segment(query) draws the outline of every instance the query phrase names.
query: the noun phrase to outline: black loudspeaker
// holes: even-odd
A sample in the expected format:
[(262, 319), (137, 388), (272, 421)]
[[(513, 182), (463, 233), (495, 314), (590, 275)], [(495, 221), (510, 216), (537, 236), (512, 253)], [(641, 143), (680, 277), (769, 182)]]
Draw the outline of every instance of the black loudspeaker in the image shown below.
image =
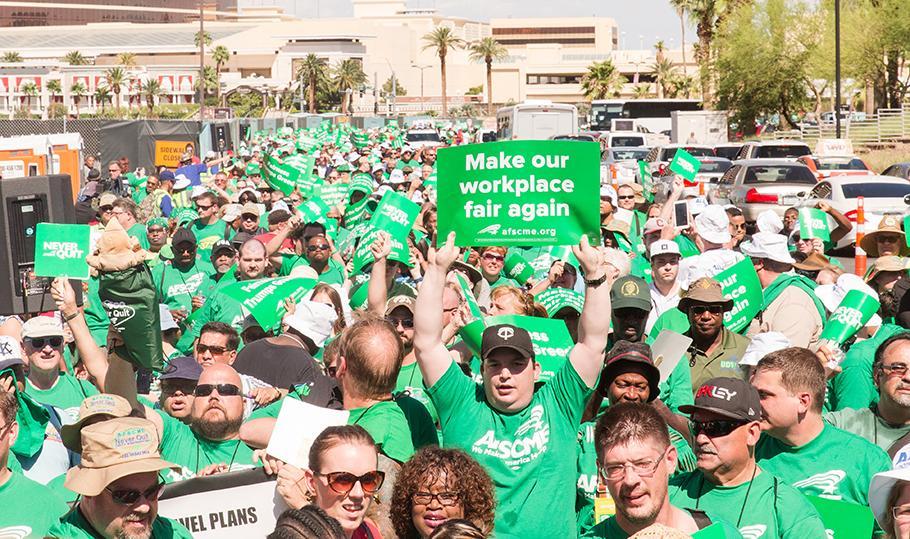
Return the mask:
[[(75, 223), (75, 216), (70, 175), (50, 175), (19, 178), (5, 178), (0, 181), (0, 250), (5, 251), (6, 256), (0, 256), (0, 291), (0, 315), (34, 313), (55, 310), (56, 306), (49, 292), (50, 279), (33, 275), (35, 247), (36, 224), (43, 222), (62, 223)], [(82, 304), (82, 287), (80, 281), (71, 281), (77, 297), (77, 303)]]
[(228, 124), (221, 123), (221, 124), (210, 124), (210, 130), (212, 137), (212, 146), (215, 151), (222, 152), (229, 150), (233, 148), (230, 130)]

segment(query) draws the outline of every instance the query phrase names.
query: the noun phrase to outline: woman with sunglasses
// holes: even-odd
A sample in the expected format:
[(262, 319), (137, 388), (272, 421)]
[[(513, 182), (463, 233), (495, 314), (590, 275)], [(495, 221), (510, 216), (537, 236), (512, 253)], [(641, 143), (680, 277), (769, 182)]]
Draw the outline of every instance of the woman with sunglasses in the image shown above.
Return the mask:
[(427, 539), (439, 526), (452, 519), (467, 519), (488, 535), (493, 529), (495, 501), (491, 479), (479, 463), (461, 450), (426, 447), (417, 452), (401, 469), (394, 487), (391, 504), (391, 519), (399, 539)]

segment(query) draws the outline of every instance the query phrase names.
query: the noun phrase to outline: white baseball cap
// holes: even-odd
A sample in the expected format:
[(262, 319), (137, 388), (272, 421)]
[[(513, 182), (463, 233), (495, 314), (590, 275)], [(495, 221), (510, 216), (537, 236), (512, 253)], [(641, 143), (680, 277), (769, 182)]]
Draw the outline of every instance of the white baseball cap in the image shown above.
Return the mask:
[(334, 308), (323, 303), (304, 300), (297, 303), (294, 314), (285, 315), (283, 322), (303, 335), (311, 339), (318, 347), (322, 347), (327, 339), (333, 332), (333, 326), (338, 317)]
[(751, 240), (743, 242), (740, 247), (741, 252), (748, 257), (755, 258), (768, 259), (787, 264), (793, 264), (795, 261), (790, 254), (787, 239), (785, 235), (765, 232), (758, 232), (752, 236)]
[(791, 346), (791, 342), (783, 333), (770, 331), (756, 334), (751, 340), (739, 362), (740, 365), (750, 366), (754, 366), (766, 355), (771, 353)]
[(874, 475), (870, 484), (868, 496), (869, 504), (875, 518), (880, 526), (885, 527), (888, 513), (891, 509), (888, 503), (892, 493), (893, 488), (901, 481), (910, 481), (910, 467), (903, 467), (897, 469), (881, 472)]
[(729, 217), (721, 205), (711, 204), (706, 207), (695, 219), (695, 225), (697, 234), (711, 243), (722, 244), (729, 242), (732, 239), (729, 231)]
[(658, 255), (667, 254), (672, 254), (681, 255), (681, 253), (678, 244), (670, 240), (657, 240), (650, 245), (649, 252), (649, 260)]
[(756, 220), (757, 230), (761, 232), (780, 233), (783, 229), (783, 223), (780, 217), (772, 210), (766, 210), (759, 214)]
[(175, 181), (173, 187), (174, 190), (180, 190), (185, 189), (190, 186), (191, 180), (183, 174), (176, 174), (175, 177)]

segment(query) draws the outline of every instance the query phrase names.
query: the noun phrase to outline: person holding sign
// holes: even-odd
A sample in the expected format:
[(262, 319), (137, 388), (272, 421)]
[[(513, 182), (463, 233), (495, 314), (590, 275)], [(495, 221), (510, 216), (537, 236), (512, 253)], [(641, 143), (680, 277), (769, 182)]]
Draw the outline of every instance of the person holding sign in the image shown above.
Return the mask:
[(534, 358), (530, 335), (522, 328), (504, 324), (486, 328), (482, 334), (481, 367), (483, 385), (477, 385), (464, 375), (442, 342), (442, 299), (447, 270), (459, 255), (455, 245), (455, 234), (451, 233), (440, 250), (430, 250), (427, 271), (417, 300), (414, 343), (417, 358), (431, 397), (439, 412), (444, 441), (447, 446), (462, 448), (487, 467), (497, 487), (499, 506), (496, 522), (497, 537), (535, 537), (547, 529), (547, 536), (570, 537), (576, 534), (574, 503), (574, 441), (585, 403), (600, 373), (609, 324), (610, 297), (606, 274), (601, 266), (601, 254), (583, 237), (573, 251), (584, 272), (586, 288), (584, 309), (579, 323), (579, 342), (570, 350), (568, 359), (552, 379), (536, 392), (534, 387), (541, 368)]

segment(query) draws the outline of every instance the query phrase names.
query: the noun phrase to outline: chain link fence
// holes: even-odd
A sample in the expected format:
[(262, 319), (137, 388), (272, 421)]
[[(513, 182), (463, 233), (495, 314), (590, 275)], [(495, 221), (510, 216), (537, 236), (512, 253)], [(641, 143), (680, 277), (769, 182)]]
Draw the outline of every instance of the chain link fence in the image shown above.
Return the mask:
[(99, 155), (101, 150), (100, 129), (103, 123), (110, 120), (90, 119), (50, 119), (46, 120), (34, 119), (16, 119), (12, 120), (0, 119), (0, 137), (12, 137), (26, 135), (35, 135), (79, 132), (83, 140), (83, 155)]

